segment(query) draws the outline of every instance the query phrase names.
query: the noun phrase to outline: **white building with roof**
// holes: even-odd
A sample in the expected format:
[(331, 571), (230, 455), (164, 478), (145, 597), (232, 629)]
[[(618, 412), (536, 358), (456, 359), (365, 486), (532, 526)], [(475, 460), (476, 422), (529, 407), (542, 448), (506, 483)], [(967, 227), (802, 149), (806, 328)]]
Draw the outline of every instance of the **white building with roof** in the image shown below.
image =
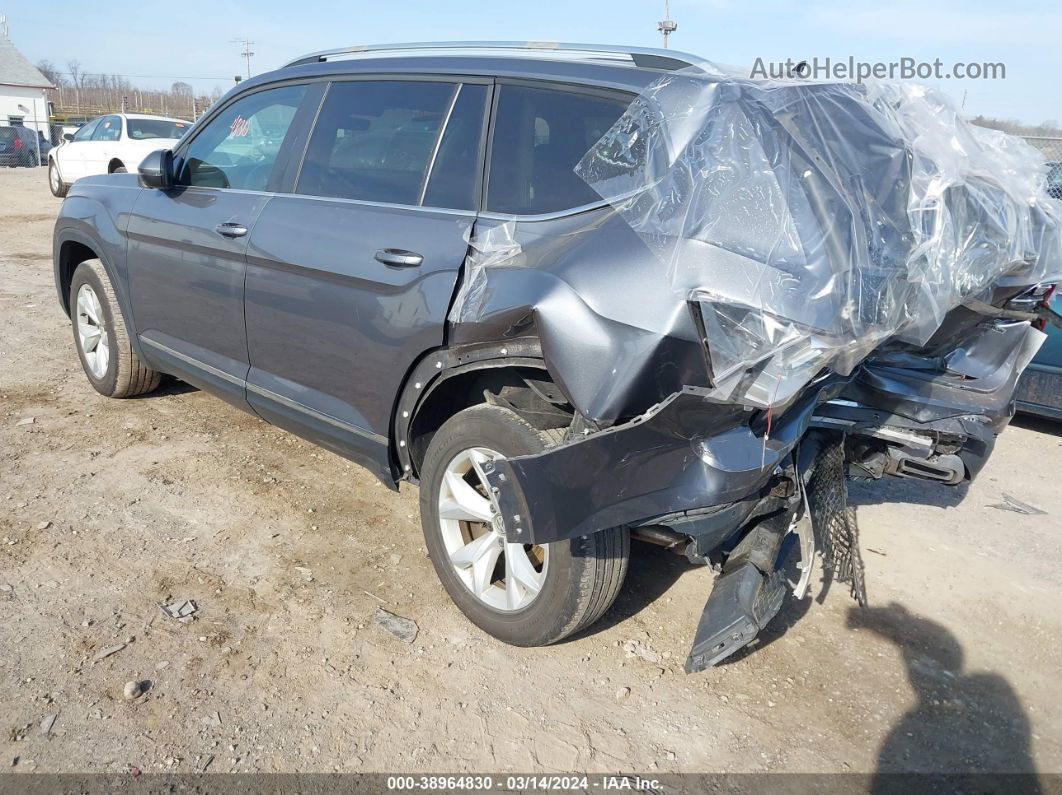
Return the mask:
[(6, 27), (0, 17), (0, 126), (16, 125), (20, 124), (37, 129), (49, 139), (47, 95), (45, 90), (55, 88), (48, 79), (19, 51), (8, 37)]

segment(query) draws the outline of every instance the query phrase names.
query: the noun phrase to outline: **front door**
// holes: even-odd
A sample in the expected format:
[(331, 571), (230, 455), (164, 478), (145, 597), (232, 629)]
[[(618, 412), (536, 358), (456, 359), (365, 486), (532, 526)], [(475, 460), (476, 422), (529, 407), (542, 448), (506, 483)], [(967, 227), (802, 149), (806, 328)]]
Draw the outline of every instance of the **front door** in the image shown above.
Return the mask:
[(104, 174), (108, 172), (111, 159), (117, 153), (122, 134), (122, 117), (115, 115), (103, 117), (96, 128), (91, 141), (84, 147), (88, 153), (87, 168), (86, 174)]
[(385, 477), (389, 474), (387, 443), (392, 406), (406, 374), (422, 352), (443, 345), (446, 315), (467, 250), (466, 236), (476, 216), (485, 110), (490, 83), (420, 78), (399, 80), (356, 79), (336, 81), (329, 87), (310, 140), (294, 195), (278, 196), (268, 204), (252, 233), (248, 256), (246, 307), (249, 355), (248, 400), (262, 416), (366, 465)]
[(250, 93), (232, 101), (174, 153), (174, 188), (167, 190), (142, 190), (129, 217), (129, 275), (134, 321), (145, 355), (160, 369), (176, 374), (245, 407), (244, 386), (248, 365), (243, 305), (248, 237), (269, 202), (274, 183), (286, 163), (286, 149), (297, 135), (293, 123), (303, 100), (313, 90), (306, 85), (289, 85)]
[(72, 140), (62, 145), (55, 153), (63, 181), (69, 184), (90, 173), (89, 169), (88, 160), (91, 156), (93, 144), (91, 139), (102, 119), (95, 119), (80, 127), (73, 135)]

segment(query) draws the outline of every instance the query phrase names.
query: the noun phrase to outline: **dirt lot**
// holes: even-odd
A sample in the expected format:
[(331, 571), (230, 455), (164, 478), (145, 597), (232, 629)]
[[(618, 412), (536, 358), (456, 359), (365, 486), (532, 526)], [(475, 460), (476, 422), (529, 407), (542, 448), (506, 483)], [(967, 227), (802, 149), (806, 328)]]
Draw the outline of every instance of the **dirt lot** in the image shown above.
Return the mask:
[[(978, 482), (966, 491), (896, 481), (855, 488), (872, 608), (861, 613), (838, 586), (825, 602), (789, 603), (756, 650), (701, 674), (686, 676), (681, 667), (713, 575), (658, 549), (635, 544), (631, 575), (615, 608), (587, 634), (548, 649), (510, 649), (479, 632), (450, 604), (425, 555), (412, 487), (395, 496), (358, 468), (175, 381), (143, 400), (112, 401), (95, 394), (81, 373), (67, 320), (56, 304), (50, 255), (52, 223), (60, 202), (48, 195), (44, 170), (0, 170), (0, 657), (0, 763), (17, 771), (293, 771), (765, 771), (1014, 770), (1062, 771), (1062, 566), (1059, 479), (1062, 468), (1062, 427), (1022, 420), (1006, 432)], [(377, 627), (373, 614), (382, 606), (419, 624), (416, 642), (404, 644)], [(195, 599), (200, 613), (186, 624), (165, 616), (158, 605), (177, 599)], [(1034, 517), (998, 509), (1005, 492), (1048, 512)], [(151, 689), (132, 704), (122, 697), (129, 680), (148, 680)]]

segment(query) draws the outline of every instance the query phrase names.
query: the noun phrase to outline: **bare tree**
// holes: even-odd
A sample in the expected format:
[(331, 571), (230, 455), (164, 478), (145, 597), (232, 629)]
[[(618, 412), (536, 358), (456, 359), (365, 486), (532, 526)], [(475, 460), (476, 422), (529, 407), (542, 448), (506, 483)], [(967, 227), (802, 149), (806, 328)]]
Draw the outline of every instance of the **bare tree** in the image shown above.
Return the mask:
[(189, 97), (193, 95), (193, 88), (189, 83), (177, 81), (173, 83), (171, 87), (171, 93), (179, 97)]
[(1062, 136), (1062, 132), (1056, 120), (1050, 119), (1037, 126), (1026, 125), (1015, 119), (997, 119), (978, 115), (971, 120), (973, 124), (980, 126), (998, 130), (1015, 135), (1048, 136), (1052, 137)]
[(49, 81), (53, 85), (57, 86), (61, 85), (63, 81), (63, 77), (52, 62), (46, 59), (43, 59), (37, 62), (36, 67)]
[(85, 76), (81, 69), (81, 62), (75, 58), (67, 62), (67, 70), (71, 78), (72, 83), (79, 88), (83, 87)]

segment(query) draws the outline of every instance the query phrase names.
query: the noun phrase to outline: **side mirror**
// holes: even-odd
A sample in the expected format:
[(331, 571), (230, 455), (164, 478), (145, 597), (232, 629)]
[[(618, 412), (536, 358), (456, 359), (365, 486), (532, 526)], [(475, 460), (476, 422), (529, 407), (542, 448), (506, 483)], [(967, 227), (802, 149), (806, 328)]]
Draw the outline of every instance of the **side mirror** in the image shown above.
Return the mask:
[(158, 150), (147, 155), (138, 168), (139, 182), (142, 187), (165, 190), (172, 186), (172, 152), (168, 150)]
[(75, 134), (70, 133), (66, 133), (62, 136), (65, 141), (73, 141), (74, 135)]

